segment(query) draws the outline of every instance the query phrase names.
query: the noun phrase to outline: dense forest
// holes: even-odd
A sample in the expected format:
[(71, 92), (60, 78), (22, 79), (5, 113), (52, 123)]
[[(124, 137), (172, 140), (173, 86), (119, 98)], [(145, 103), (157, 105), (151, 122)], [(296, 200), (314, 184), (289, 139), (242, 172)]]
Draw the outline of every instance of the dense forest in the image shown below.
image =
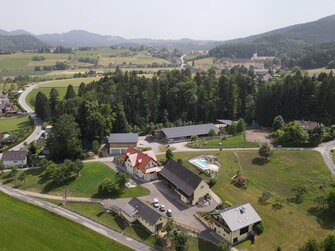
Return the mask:
[(199, 73), (192, 77), (190, 70), (175, 70), (158, 74), (151, 78), (143, 77), (131, 72), (123, 72), (117, 69), (112, 75), (106, 76), (98, 81), (94, 81), (86, 85), (81, 83), (77, 95), (70, 85), (63, 100), (59, 100), (56, 89), (52, 89), (49, 97), (40, 92), (37, 96), (35, 103), (37, 115), (43, 119), (56, 122), (59, 117), (65, 114), (72, 115), (80, 130), (82, 137), (90, 142), (96, 138), (101, 138), (112, 132), (124, 132), (131, 131), (147, 133), (158, 127), (198, 123), (214, 122), (216, 118), (234, 119), (243, 118), (249, 123), (255, 120), (265, 126), (270, 126), (277, 115), (282, 115), (286, 121), (298, 119), (315, 119), (329, 125), (335, 122), (335, 81), (333, 74), (321, 74), (318, 78), (305, 76), (298, 72), (294, 75), (289, 75), (270, 82), (258, 81), (253, 72), (241, 67), (237, 67), (229, 71), (223, 71), (219, 78), (212, 71)]

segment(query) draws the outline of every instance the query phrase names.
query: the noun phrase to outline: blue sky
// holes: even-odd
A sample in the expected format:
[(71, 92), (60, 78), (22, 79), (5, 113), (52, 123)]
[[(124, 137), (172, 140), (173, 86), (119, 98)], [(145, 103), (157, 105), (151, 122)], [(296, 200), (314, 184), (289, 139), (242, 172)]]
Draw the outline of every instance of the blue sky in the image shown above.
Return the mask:
[(294, 24), (312, 21), (328, 15), (335, 14), (335, 0), (203, 0), (89, 0), (58, 0), (54, 1), (44, 0), (0, 0), (0, 29), (10, 30), (23, 29), (37, 34), (46, 33), (60, 33), (75, 29), (81, 29), (101, 34), (122, 36), (128, 38), (141, 38), (145, 37), (152, 38), (174, 39), (183, 38), (224, 40), (247, 36)]

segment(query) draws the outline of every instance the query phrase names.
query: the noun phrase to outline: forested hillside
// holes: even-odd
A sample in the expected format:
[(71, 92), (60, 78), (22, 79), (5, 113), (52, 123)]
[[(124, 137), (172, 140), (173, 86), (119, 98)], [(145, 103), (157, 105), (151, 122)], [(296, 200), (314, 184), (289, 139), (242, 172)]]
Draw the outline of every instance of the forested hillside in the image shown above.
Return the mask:
[(22, 35), (8, 36), (0, 35), (0, 50), (8, 51), (27, 50), (38, 49), (47, 47), (47, 44), (46, 44), (38, 39), (30, 35)]
[(218, 58), (224, 57), (241, 58), (250, 58), (254, 52), (258, 52), (258, 55), (275, 56), (280, 57), (284, 59), (284, 66), (292, 67), (292, 66), (296, 65), (306, 69), (325, 67), (334, 59), (335, 23), (335, 15), (333, 15), (313, 22), (291, 26), (261, 34), (248, 37), (247, 38), (231, 40), (226, 42), (221, 45), (216, 47), (209, 51), (209, 55)]

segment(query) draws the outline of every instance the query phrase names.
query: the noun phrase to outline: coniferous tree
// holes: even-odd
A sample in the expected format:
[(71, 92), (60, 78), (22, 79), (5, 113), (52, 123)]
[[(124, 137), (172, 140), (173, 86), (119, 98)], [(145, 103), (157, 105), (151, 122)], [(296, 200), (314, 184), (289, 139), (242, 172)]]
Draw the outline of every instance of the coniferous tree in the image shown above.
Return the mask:
[(44, 121), (45, 121), (49, 120), (50, 116), (50, 112), (49, 101), (47, 97), (44, 93), (40, 92), (38, 92), (35, 99), (35, 110), (37, 117), (38, 117)]
[(76, 94), (72, 85), (69, 85), (67, 88), (67, 90), (64, 98), (66, 99), (70, 99), (76, 97)]

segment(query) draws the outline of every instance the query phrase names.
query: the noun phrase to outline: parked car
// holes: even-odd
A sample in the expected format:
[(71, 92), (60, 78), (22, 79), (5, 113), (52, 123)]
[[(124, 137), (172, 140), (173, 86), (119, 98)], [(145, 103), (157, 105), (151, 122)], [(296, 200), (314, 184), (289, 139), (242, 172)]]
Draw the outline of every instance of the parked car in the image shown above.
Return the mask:
[(153, 205), (155, 208), (159, 208), (160, 207), (159, 202), (160, 201), (156, 198), (154, 198), (153, 201)]
[(168, 217), (172, 217), (172, 210), (170, 209), (168, 209), (166, 213), (166, 214)]
[(163, 212), (166, 210), (164, 205), (161, 205), (159, 210)]

